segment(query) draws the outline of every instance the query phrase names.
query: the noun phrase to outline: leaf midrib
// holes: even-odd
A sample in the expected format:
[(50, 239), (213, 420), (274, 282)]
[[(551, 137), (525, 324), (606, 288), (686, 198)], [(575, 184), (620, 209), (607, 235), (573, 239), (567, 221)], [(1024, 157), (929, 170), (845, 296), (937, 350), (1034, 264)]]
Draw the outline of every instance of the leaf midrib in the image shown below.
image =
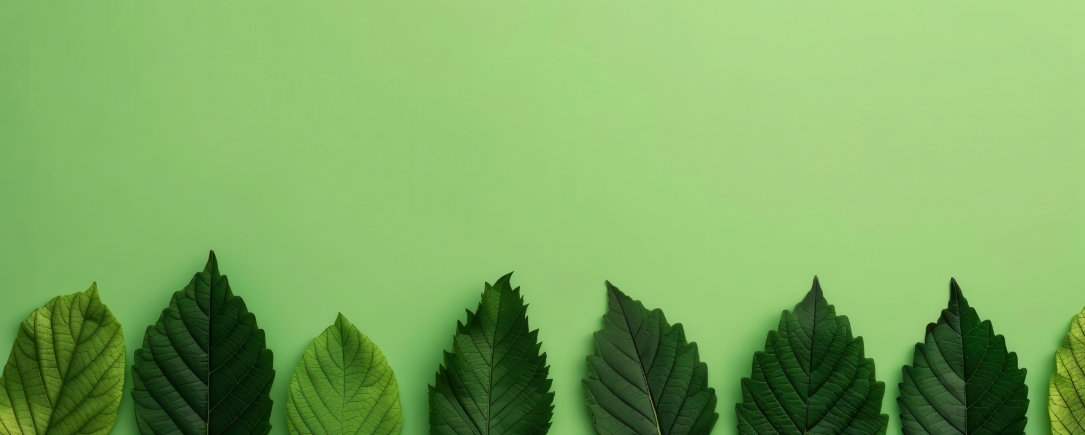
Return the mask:
[[(969, 346), (965, 346), (965, 337), (969, 334), (966, 334), (961, 323), (957, 328), (957, 333), (960, 334), (960, 350), (961, 372), (965, 372), (965, 386), (961, 392), (961, 398), (965, 399), (965, 426), (961, 431), (961, 435), (968, 435), (968, 412), (972, 407), (968, 401), (968, 384), (972, 377), (966, 372), (968, 369), (968, 353), (964, 350)], [(957, 322), (961, 322), (965, 310), (960, 308), (960, 300), (957, 301)], [(991, 350), (991, 346), (987, 346), (983, 351), (983, 355), (987, 355), (987, 350)]]
[[(659, 423), (658, 416), (650, 385), (647, 379), (647, 376), (644, 370), (643, 361), (640, 360), (641, 356), (634, 336), (632, 332), (632, 325), (630, 324), (624, 308), (619, 301), (618, 305), (621, 310), (622, 317), (626, 324), (630, 335), (632, 344), (636, 353), (640, 370), (644, 384), (648, 392), (648, 398), (653, 414), (653, 422), (656, 427), (657, 435), (663, 435)], [(662, 329), (660, 332), (660, 336), (662, 336)], [(663, 328), (661, 324), (659, 328)]]
[(205, 434), (211, 434), (210, 428), (211, 412), (213, 408), (210, 398), (211, 388), (211, 375), (214, 371), (213, 365), (211, 361), (212, 349), (216, 346), (212, 341), (213, 337), (212, 330), (214, 323), (214, 316), (215, 310), (213, 306), (214, 300), (213, 296), (215, 281), (213, 273), (209, 272), (208, 285), (208, 297), (209, 295), (208, 306), (208, 347), (207, 351), (208, 361), (207, 361), (209, 370), (207, 379), (206, 402), (206, 409)]
[(504, 296), (500, 290), (491, 287), (491, 290), (497, 290), (498, 294), (498, 307), (494, 319), (494, 330), (493, 343), (490, 343), (490, 363), (488, 366), (488, 378), (486, 420), (486, 431), (485, 435), (489, 435), (492, 428), (492, 421), (491, 414), (493, 398), (493, 368), (496, 363), (496, 344), (498, 340), (498, 328), (501, 310), (500, 309), (501, 303)]
[(813, 304), (813, 319), (811, 333), (811, 340), (809, 364), (810, 369), (810, 373), (807, 380), (808, 385), (807, 398), (807, 405), (805, 408), (805, 416), (804, 421), (806, 428), (804, 428), (804, 434), (810, 431), (810, 400), (813, 393), (813, 386), (814, 358), (814, 348), (817, 342), (816, 333), (818, 323), (817, 318), (818, 295), (815, 293)]

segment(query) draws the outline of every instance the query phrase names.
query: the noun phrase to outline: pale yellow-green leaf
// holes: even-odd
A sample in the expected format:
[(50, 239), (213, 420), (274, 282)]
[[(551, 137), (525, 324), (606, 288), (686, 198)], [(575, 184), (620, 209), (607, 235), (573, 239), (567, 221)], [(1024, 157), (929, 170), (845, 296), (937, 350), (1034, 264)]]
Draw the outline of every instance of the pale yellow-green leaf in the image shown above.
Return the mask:
[(1085, 332), (1085, 310), (1074, 316), (1071, 322), (1070, 329), (1063, 342), (1056, 352), (1056, 371), (1051, 377), (1049, 391), (1049, 411), (1052, 433), (1059, 435), (1085, 435), (1085, 400), (1082, 396), (1085, 392)]
[(287, 427), (292, 435), (396, 435), (400, 433), (402, 422), (398, 385), (394, 374), (380, 349), (340, 314), (335, 323), (314, 339), (306, 350), (291, 379), (287, 404)]
[(121, 326), (99, 298), (96, 285), (92, 284), (88, 291), (55, 298), (29, 316), (21, 325), (11, 353), (0, 379), (0, 435), (103, 435), (109, 433), (116, 420), (124, 382), (125, 346)]

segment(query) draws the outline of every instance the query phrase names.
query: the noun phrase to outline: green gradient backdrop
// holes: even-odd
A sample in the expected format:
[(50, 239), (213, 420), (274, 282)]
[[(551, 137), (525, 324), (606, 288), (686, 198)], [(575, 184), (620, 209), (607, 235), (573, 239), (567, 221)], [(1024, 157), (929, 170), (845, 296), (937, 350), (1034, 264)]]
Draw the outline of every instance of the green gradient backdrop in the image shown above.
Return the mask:
[[(1049, 433), (1046, 403), (1054, 351), (1085, 296), (1085, 1), (826, 2), (581, 0), (355, 1), (0, 1), (0, 350), (6, 357), (20, 321), (52, 296), (84, 290), (93, 280), (125, 328), (129, 362), (143, 332), (215, 248), (233, 286), (256, 315), (276, 356), (274, 435), (286, 434), (283, 408), (290, 374), (308, 342), (342, 312), (384, 350), (401, 383), (406, 435), (427, 433), (427, 388), (465, 308), (474, 308), (484, 283), (514, 269), (551, 364), (557, 403), (551, 434), (593, 434), (579, 380), (605, 305), (604, 278), (685, 325), (690, 339), (697, 341), (720, 400), (717, 434), (733, 433), (740, 380), (781, 312), (799, 301), (816, 273), (839, 312), (849, 316), (888, 389), (882, 411), (891, 415), (889, 434), (901, 433), (895, 400), (901, 367), (946, 302), (949, 277), (955, 276), (982, 317), (991, 320), (1029, 371), (1031, 435)], [(137, 433), (127, 391), (115, 434)]]

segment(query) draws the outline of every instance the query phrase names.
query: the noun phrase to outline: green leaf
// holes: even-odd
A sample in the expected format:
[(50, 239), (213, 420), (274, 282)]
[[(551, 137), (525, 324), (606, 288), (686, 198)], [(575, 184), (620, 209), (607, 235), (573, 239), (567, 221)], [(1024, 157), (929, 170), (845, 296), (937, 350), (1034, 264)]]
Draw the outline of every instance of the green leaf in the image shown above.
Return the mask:
[(834, 306), (828, 304), (816, 276), (811, 289), (802, 302), (795, 306), (794, 312), (784, 311), (777, 331), (769, 331), (764, 351), (755, 353), (751, 378), (741, 379), (743, 402), (736, 405), (739, 432), (745, 434), (778, 434), (793, 435), (809, 433), (836, 434), (884, 434), (889, 416), (880, 413), (885, 383), (876, 381), (874, 361), (865, 357), (862, 337), (853, 337), (848, 317), (836, 315)]
[(238, 434), (267, 434), (271, 428), (269, 420), (273, 402), (268, 395), (274, 376), (272, 352), (265, 348), (264, 331), (258, 328), (255, 316), (248, 312), (242, 299), (233, 295), (226, 276), (220, 275), (216, 257), (212, 251), (204, 271), (197, 273), (183, 290), (176, 292), (156, 323), (147, 328), (142, 348), (135, 351), (135, 362), (132, 369), (135, 383), (132, 393), (135, 404), (137, 426), (143, 435), (168, 434), (199, 435)]
[(1028, 405), (1025, 369), (1018, 369), (1016, 354), (1007, 351), (1003, 336), (995, 335), (990, 321), (981, 321), (975, 309), (970, 307), (955, 280), (951, 279), (949, 303), (937, 322), (927, 325), (925, 342), (916, 344), (913, 366), (903, 366), (903, 374), (898, 401), (904, 434), (909, 435), (964, 435), (1011, 435), (1023, 433), (1027, 420), (1025, 416)]
[(702, 435), (710, 433), (719, 416), (715, 412), (716, 398), (714, 390), (707, 387), (707, 365), (700, 362), (696, 343), (687, 343), (681, 323), (670, 326), (661, 310), (647, 310), (640, 301), (635, 301), (607, 281), (609, 308), (604, 317), (603, 329), (595, 333), (595, 352), (587, 357), (588, 377), (582, 381), (596, 430), (603, 435)]
[(541, 344), (537, 341), (538, 330), (530, 331), (524, 303), (518, 287), (514, 289), (510, 286), (511, 273), (500, 278), (493, 286), (486, 284), (480, 304), (474, 313), (468, 311), (466, 323), (458, 322), (452, 352), (444, 352), (443, 363), (437, 372), (435, 385), (429, 386), (430, 406), (430, 435), (544, 435), (549, 430), (553, 413), (553, 396), (545, 352), (540, 354)]
[(7, 435), (103, 435), (110, 432), (116, 420), (124, 382), (125, 349), (122, 327), (99, 298), (96, 284), (84, 292), (54, 298), (43, 307), (34, 311), (21, 325), (11, 353), (0, 380), (0, 434)]
[(1049, 411), (1052, 433), (1058, 435), (1085, 435), (1085, 397), (1083, 397), (1085, 382), (1085, 310), (1073, 316), (1069, 333), (1065, 337), (1055, 356), (1057, 371), (1051, 376), (1049, 391)]
[(334, 324), (313, 340), (306, 350), (291, 379), (287, 407), (287, 427), (292, 435), (354, 434), (359, 435), (395, 435), (401, 432), (402, 420), (398, 386), (395, 376), (380, 349), (340, 313)]

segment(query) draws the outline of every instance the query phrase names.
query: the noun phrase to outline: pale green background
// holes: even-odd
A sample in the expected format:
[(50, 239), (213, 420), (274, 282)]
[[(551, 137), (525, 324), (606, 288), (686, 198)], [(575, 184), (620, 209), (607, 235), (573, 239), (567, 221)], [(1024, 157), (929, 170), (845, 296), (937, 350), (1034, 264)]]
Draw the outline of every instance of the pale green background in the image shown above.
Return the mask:
[[(819, 1), (500, 0), (410, 1), (99, 0), (75, 2), (0, 0), (0, 352), (7, 354), (21, 320), (51, 297), (83, 290), (93, 281), (126, 329), (129, 361), (146, 328), (215, 248), (232, 284), (264, 327), (277, 365), (273, 435), (286, 434), (283, 409), (289, 377), (306, 344), (342, 312), (383, 349), (401, 382), (406, 435), (427, 434), (427, 388), (465, 308), (474, 308), (484, 283), (514, 269), (546, 351), (557, 396), (552, 435), (593, 434), (579, 380), (605, 305), (604, 278), (683, 325), (699, 346), (719, 398), (717, 434), (733, 433), (740, 380), (781, 312), (799, 302), (817, 273), (831, 302), (850, 319), (888, 388), (882, 411), (890, 415), (889, 434), (900, 434), (896, 397), (901, 367), (947, 300), (947, 280), (955, 275), (982, 317), (991, 320), (1028, 370), (1030, 435), (1048, 434), (1047, 389), (1055, 349), (1085, 296), (1085, 1)], [(127, 390), (115, 434), (137, 433)]]

